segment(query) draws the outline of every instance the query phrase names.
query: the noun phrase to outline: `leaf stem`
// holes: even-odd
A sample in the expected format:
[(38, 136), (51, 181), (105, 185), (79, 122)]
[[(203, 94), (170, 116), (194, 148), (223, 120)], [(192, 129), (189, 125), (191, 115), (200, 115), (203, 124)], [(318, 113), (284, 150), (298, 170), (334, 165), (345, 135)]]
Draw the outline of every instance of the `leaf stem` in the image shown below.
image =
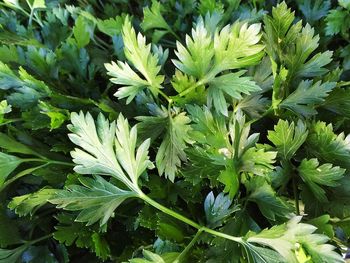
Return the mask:
[(293, 190), (295, 202), (296, 212), (297, 215), (300, 215), (299, 200), (299, 195), (298, 190), (297, 181), (295, 177), (294, 176), (292, 180), (293, 182)]
[(4, 122), (0, 124), (0, 126), (4, 126), (11, 123), (22, 121), (22, 119), (21, 118), (17, 118), (15, 119), (8, 119), (4, 121)]
[(202, 227), (202, 226), (191, 220), (166, 207), (162, 205), (150, 198), (146, 195), (142, 193), (139, 197), (147, 203), (161, 211), (193, 227), (197, 229), (201, 229)]
[(342, 81), (336, 84), (338, 85), (335, 86), (339, 87), (348, 86), (350, 85), (350, 81)]
[(200, 230), (199, 228), (197, 232), (191, 241), (180, 254), (176, 259), (174, 262), (175, 263), (179, 263), (183, 262), (183, 261), (190, 250), (196, 243), (200, 236), (204, 230), (201, 228)]
[(197, 82), (188, 88), (178, 94), (176, 97), (182, 97), (186, 95), (198, 87), (204, 84), (205, 84), (205, 82), (201, 80)]
[(140, 191), (139, 195), (139, 199), (140, 198), (147, 203), (166, 214), (167, 214), (201, 231), (202, 232), (206, 232), (212, 235), (230, 240), (236, 242), (243, 244), (242, 243), (244, 242), (242, 238), (233, 236), (223, 233), (214, 230), (204, 226), (202, 226), (188, 218), (166, 207), (162, 205), (150, 198), (146, 195)]
[(46, 235), (37, 239), (30, 241), (27, 242), (28, 245), (31, 245), (47, 239), (51, 238), (53, 234), (52, 233), (50, 234)]
[(48, 164), (56, 164), (68, 166), (75, 166), (75, 164), (67, 162), (61, 161), (52, 160), (48, 159), (34, 158), (25, 158), (27, 159), (22, 159), (23, 162), (44, 162)]
[(33, 172), (38, 169), (42, 168), (48, 165), (49, 165), (49, 163), (45, 163), (45, 164), (40, 165), (36, 167), (27, 169), (20, 172), (14, 176), (4, 182), (2, 186), (0, 188), (0, 192), (13, 182), (24, 176), (29, 174), (29, 173)]
[(159, 94), (163, 96), (167, 101), (170, 105), (171, 104), (173, 100), (168, 96), (159, 88), (158, 89)]

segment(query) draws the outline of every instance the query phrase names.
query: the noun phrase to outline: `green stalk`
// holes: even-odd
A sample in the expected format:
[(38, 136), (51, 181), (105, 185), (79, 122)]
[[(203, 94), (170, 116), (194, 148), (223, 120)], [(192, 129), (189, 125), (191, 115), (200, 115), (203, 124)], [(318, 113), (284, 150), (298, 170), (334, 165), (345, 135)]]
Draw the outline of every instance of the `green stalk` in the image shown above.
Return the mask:
[(140, 191), (139, 195), (139, 199), (140, 198), (144, 201), (150, 205), (166, 214), (171, 216), (195, 228), (201, 232), (206, 232), (212, 235), (230, 240), (236, 242), (243, 244), (242, 243), (244, 242), (242, 238), (233, 236), (213, 230), (204, 226), (202, 226), (188, 218), (166, 207), (162, 205), (150, 198), (146, 195)]
[(26, 175), (30, 174), (30, 173), (35, 171), (36, 170), (44, 167), (50, 164), (46, 163), (39, 166), (32, 168), (27, 169), (20, 172), (14, 176), (4, 182), (2, 186), (0, 188), (0, 192), (13, 182)]
[(167, 214), (189, 225), (197, 229), (201, 229), (202, 227), (202, 226), (191, 220), (166, 207), (162, 205), (150, 198), (146, 195), (142, 193), (140, 193), (140, 198), (152, 206), (166, 214)]
[(199, 229), (191, 241), (180, 254), (176, 259), (174, 262), (175, 263), (179, 263), (183, 262), (183, 261), (190, 250), (195, 244), (199, 238), (201, 234), (203, 231), (203, 229)]
[(342, 82), (338, 82), (336, 86), (338, 87), (349, 86), (350, 85), (350, 81), (340, 81)]
[(25, 158), (27, 159), (22, 159), (23, 162), (43, 162), (49, 164), (55, 164), (67, 166), (73, 166), (71, 167), (75, 166), (75, 164), (67, 162), (61, 161), (52, 160), (48, 159), (34, 158)]
[(293, 177), (293, 190), (295, 202), (296, 210), (296, 214), (299, 215), (300, 215), (299, 200), (299, 195), (297, 185), (297, 181), (295, 177)]
[(52, 233), (47, 235), (46, 235), (37, 239), (30, 241), (27, 242), (28, 245), (32, 245), (41, 241), (51, 238), (53, 234)]

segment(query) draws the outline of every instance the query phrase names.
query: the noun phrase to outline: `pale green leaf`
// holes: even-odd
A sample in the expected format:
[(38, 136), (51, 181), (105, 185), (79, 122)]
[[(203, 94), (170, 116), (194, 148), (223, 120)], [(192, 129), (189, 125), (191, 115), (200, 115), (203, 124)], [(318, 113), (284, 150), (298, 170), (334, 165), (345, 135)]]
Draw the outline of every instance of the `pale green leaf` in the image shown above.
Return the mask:
[(260, 24), (247, 25), (237, 22), (231, 26), (229, 25), (218, 31), (212, 36), (205, 27), (203, 19), (199, 19), (195, 29), (192, 30), (192, 37), (186, 35), (186, 48), (177, 41), (177, 49), (176, 54), (179, 60), (172, 60), (176, 67), (186, 74), (194, 76), (200, 79), (205, 83), (213, 79), (219, 73), (225, 70), (231, 69), (235, 69), (255, 64), (261, 59), (263, 46), (257, 43), (260, 41)]
[(46, 8), (45, 0), (34, 0), (32, 5), (31, 8), (33, 9), (42, 8)]
[(122, 31), (124, 44), (125, 45), (124, 50), (126, 57), (139, 72), (143, 75), (147, 82), (149, 86), (155, 88), (159, 88), (160, 84), (164, 81), (164, 76), (158, 74), (160, 70), (160, 66), (158, 64), (158, 57), (151, 53), (151, 44), (146, 45), (146, 38), (139, 33), (136, 37), (135, 29), (134, 31), (128, 16), (126, 18), (123, 27)]
[(192, 37), (186, 35), (186, 47), (179, 42), (177, 42), (177, 50), (175, 53), (179, 60), (173, 60), (173, 62), (178, 69), (187, 74), (195, 77), (200, 78), (204, 77), (212, 67), (211, 62), (214, 56), (213, 42), (212, 37), (205, 27), (202, 19), (200, 19), (197, 24), (195, 29), (192, 29)]
[(113, 77), (111, 81), (116, 84), (123, 85), (115, 94), (116, 97), (121, 98), (127, 98), (127, 103), (130, 103), (139, 92), (147, 86), (155, 96), (162, 87), (161, 85), (164, 80), (164, 75), (158, 75), (161, 67), (159, 64), (159, 57), (151, 52), (151, 44), (146, 44), (146, 38), (139, 33), (136, 37), (136, 32), (132, 26), (128, 15), (125, 19), (122, 29), (122, 33), (124, 44), (124, 52), (127, 59), (136, 69), (140, 73), (142, 74), (143, 78), (140, 77), (127, 63), (119, 61), (116, 63), (112, 62), (112, 64), (104, 64), (108, 72), (107, 74)]
[(266, 229), (255, 235), (251, 233), (247, 239), (248, 243), (255, 243), (272, 248), (283, 256), (288, 263), (299, 263), (295, 252), (299, 250), (301, 246), (309, 256), (310, 254), (312, 262), (345, 262), (340, 255), (334, 251), (335, 247), (325, 243), (329, 240), (326, 236), (314, 233), (317, 227), (304, 223), (300, 223), (301, 217), (293, 217), (288, 223), (281, 225), (276, 225), (270, 229)]
[(350, 1), (348, 0), (338, 0), (339, 5), (349, 10), (350, 10)]
[(115, 84), (124, 85), (113, 95), (120, 99), (127, 98), (126, 104), (129, 104), (135, 97), (135, 96), (147, 86), (148, 86), (148, 82), (145, 80), (140, 78), (136, 72), (126, 63), (119, 61), (116, 63), (112, 61), (111, 63), (105, 63), (105, 67), (108, 75), (114, 77), (109, 80)]
[(136, 126), (130, 130), (127, 119), (120, 115), (117, 121), (117, 126), (114, 122), (110, 123), (101, 113), (98, 117), (96, 123), (88, 112), (85, 117), (82, 111), (80, 114), (74, 113), (71, 114), (71, 120), (72, 124), (68, 126), (69, 130), (74, 133), (69, 134), (70, 141), (83, 149), (77, 148), (71, 152), (73, 158), (73, 162), (77, 164), (73, 170), (81, 174), (96, 174), (112, 176), (124, 183), (131, 191), (139, 192), (137, 181), (138, 177), (148, 168), (152, 168), (153, 164), (149, 161), (148, 157), (149, 139), (144, 141), (136, 151), (136, 143), (137, 135)]
[(80, 212), (76, 219), (77, 222), (87, 222), (88, 226), (100, 220), (100, 226), (104, 225), (113, 214), (115, 209), (124, 201), (128, 198), (136, 196), (134, 192), (123, 190), (115, 186), (99, 176), (94, 176), (94, 178), (79, 178), (79, 180), (82, 185), (69, 185), (63, 190), (55, 190), (56, 194), (49, 198), (49, 202), (53, 203), (59, 208), (71, 211), (80, 211)]
[(255, 147), (251, 147), (243, 154), (242, 158), (242, 162), (241, 171), (253, 173), (253, 174), (263, 176), (267, 174), (269, 172), (274, 169), (275, 157), (276, 159), (277, 152), (270, 151), (266, 151), (263, 149), (258, 149)]

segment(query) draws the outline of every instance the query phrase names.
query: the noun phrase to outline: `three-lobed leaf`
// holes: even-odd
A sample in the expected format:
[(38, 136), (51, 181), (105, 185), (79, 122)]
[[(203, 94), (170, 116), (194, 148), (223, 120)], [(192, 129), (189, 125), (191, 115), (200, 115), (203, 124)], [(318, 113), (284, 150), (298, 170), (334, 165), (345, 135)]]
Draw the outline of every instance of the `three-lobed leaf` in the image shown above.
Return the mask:
[(327, 198), (324, 189), (320, 186), (324, 186), (335, 187), (340, 183), (338, 182), (343, 176), (345, 170), (337, 166), (333, 166), (329, 163), (319, 165), (318, 159), (314, 158), (309, 160), (303, 159), (301, 163), (298, 168), (298, 172), (299, 174), (311, 190), (317, 199), (322, 202), (327, 202)]
[(274, 144), (278, 151), (278, 155), (284, 159), (287, 160), (291, 159), (296, 152), (306, 140), (308, 132), (304, 123), (300, 119), (295, 126), (294, 122), (289, 123), (289, 122), (285, 120), (279, 120), (277, 124), (274, 127), (274, 131), (268, 131), (268, 139)]

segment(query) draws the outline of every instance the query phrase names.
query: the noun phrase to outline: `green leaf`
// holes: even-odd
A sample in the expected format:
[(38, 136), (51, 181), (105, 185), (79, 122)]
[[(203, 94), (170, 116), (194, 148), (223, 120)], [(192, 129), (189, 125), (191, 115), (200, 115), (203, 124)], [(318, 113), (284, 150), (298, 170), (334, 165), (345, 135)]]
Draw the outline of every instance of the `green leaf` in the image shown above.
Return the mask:
[(312, 24), (316, 22), (327, 15), (329, 9), (331, 5), (330, 1), (328, 0), (313, 0), (315, 1), (309, 0), (305, 0), (299, 4), (299, 8), (305, 17), (308, 22)]
[(148, 6), (143, 9), (143, 20), (141, 24), (142, 29), (145, 31), (156, 28), (163, 29), (170, 31), (170, 27), (169, 26), (163, 17), (161, 13), (161, 9), (162, 7), (160, 3), (156, 1), (152, 1), (152, 5), (150, 9)]
[(7, 178), (18, 166), (23, 161), (15, 156), (10, 155), (0, 152), (0, 172), (1, 170), (0, 179), (0, 187), (1, 187)]
[(258, 43), (260, 39), (260, 24), (254, 24), (249, 26), (238, 22), (232, 25), (228, 25), (221, 30), (216, 32), (213, 38), (204, 25), (203, 19), (200, 19), (197, 24), (195, 30), (192, 31), (192, 37), (186, 36), (186, 48), (181, 43), (177, 42), (177, 49), (176, 54), (179, 60), (172, 60), (176, 67), (186, 74), (194, 76), (202, 80), (203, 84), (211, 80), (219, 73), (225, 70), (231, 69), (235, 69), (255, 64), (261, 59), (263, 46)]
[(174, 116), (168, 116), (168, 122), (167, 131), (159, 148), (156, 157), (156, 164), (160, 175), (165, 174), (166, 178), (173, 182), (175, 178), (175, 175), (178, 169), (181, 165), (181, 161), (186, 161), (187, 159), (185, 151), (187, 144), (192, 142), (189, 136), (189, 131), (191, 130), (189, 117), (183, 112), (178, 112), (175, 108)]
[(198, 78), (202, 78), (207, 74), (211, 67), (211, 62), (214, 56), (214, 53), (212, 37), (205, 27), (202, 19), (200, 19), (195, 28), (192, 32), (192, 38), (187, 35), (186, 38), (186, 48), (179, 42), (177, 42), (177, 50), (175, 53), (179, 60), (172, 60), (174, 64), (178, 69), (187, 74)]
[(91, 225), (100, 220), (100, 227), (107, 223), (108, 219), (113, 216), (115, 209), (124, 201), (128, 198), (136, 196), (134, 192), (123, 190), (106, 181), (106, 180), (99, 176), (94, 176), (94, 178), (79, 178), (79, 180), (82, 185), (69, 185), (63, 190), (56, 190), (56, 195), (49, 198), (49, 202), (55, 204), (58, 208), (62, 208), (69, 211), (80, 211), (75, 221), (80, 222), (87, 222), (87, 225)]
[(332, 52), (330, 51), (326, 51), (322, 53), (314, 53), (319, 45), (319, 36), (315, 34), (315, 30), (308, 24), (304, 27), (302, 27), (302, 21), (292, 24), (295, 18), (294, 13), (287, 6), (285, 2), (283, 2), (272, 9), (272, 17), (268, 16), (264, 19), (265, 27), (265, 32), (264, 36), (266, 43), (266, 49), (271, 59), (276, 65), (281, 72), (283, 68), (288, 73), (286, 77), (282, 82), (282, 96), (284, 90), (290, 86), (293, 80), (305, 77), (311, 77), (320, 76), (329, 71), (323, 67), (331, 62)]
[(255, 84), (249, 77), (241, 77), (244, 73), (244, 71), (240, 71), (236, 73), (229, 73), (215, 78), (209, 82), (208, 97), (208, 104), (210, 105), (213, 103), (216, 110), (226, 116), (228, 116), (228, 113), (226, 104), (226, 100), (224, 94), (228, 95), (234, 99), (238, 100), (242, 99), (242, 93), (248, 95), (253, 92), (259, 91), (260, 87)]
[(339, 5), (349, 10), (350, 10), (350, 1), (348, 0), (338, 0)]
[(0, 147), (4, 149), (6, 149), (7, 152), (14, 153), (18, 153), (32, 155), (39, 156), (40, 158), (40, 154), (39, 154), (26, 145), (25, 145), (10, 137), (4, 133), (0, 133)]
[(218, 194), (216, 198), (213, 193), (214, 192), (210, 192), (207, 196), (204, 202), (204, 209), (208, 226), (212, 228), (215, 228), (221, 226), (225, 219), (227, 217), (231, 214), (239, 210), (239, 208), (235, 206), (236, 207), (231, 207), (232, 201), (227, 194), (226, 196), (222, 193)]
[(295, 75), (295, 77), (313, 77), (323, 75), (329, 71), (323, 67), (331, 62), (331, 58), (333, 53), (330, 51), (326, 51), (322, 53), (318, 53), (308, 59), (317, 48), (319, 45), (319, 36), (314, 34), (314, 30), (311, 26), (307, 24), (301, 31), (298, 35), (295, 41), (296, 54), (290, 52), (290, 56), (286, 59), (287, 65), (287, 69), (291, 72), (289, 73)]
[(17, 50), (15, 45), (11, 45), (5, 46), (7, 45), (1, 45), (0, 48), (0, 59), (3, 63), (16, 62), (17, 62), (19, 58)]
[(160, 66), (158, 64), (158, 57), (151, 53), (151, 44), (146, 45), (146, 38), (139, 33), (136, 38), (135, 30), (132, 27), (128, 16), (125, 20), (122, 31), (124, 44), (124, 49), (125, 55), (128, 60), (142, 75), (144, 79), (140, 78), (136, 72), (132, 70), (129, 64), (118, 61), (117, 63), (112, 62), (112, 64), (105, 64), (108, 74), (113, 77), (115, 77), (110, 80), (114, 83), (124, 85), (115, 94), (116, 97), (121, 98), (127, 97), (127, 104), (145, 87), (149, 87), (154, 95), (158, 95), (158, 90), (162, 88), (161, 84), (164, 80), (164, 76), (158, 74), (160, 70)]
[(158, 74), (161, 68), (158, 64), (158, 57), (151, 53), (151, 44), (146, 45), (146, 38), (139, 33), (136, 37), (135, 31), (132, 26), (128, 16), (126, 16), (122, 31), (125, 55), (128, 60), (142, 75), (145, 79), (141, 79), (130, 67), (127, 63), (118, 62), (118, 64), (105, 64), (108, 71), (108, 74), (114, 77), (111, 81), (117, 84), (128, 85), (121, 88), (121, 91), (119, 91), (114, 95), (120, 98), (132, 96), (127, 100), (130, 102), (136, 94), (136, 90), (140, 91), (142, 86), (148, 86), (154, 95), (158, 95), (158, 90), (162, 88), (161, 84), (164, 80), (164, 76)]
[(0, 124), (4, 122), (4, 116), (7, 112), (8, 113), (12, 111), (11, 105), (8, 105), (8, 104), (6, 100), (2, 100), (0, 103)]
[(140, 78), (136, 72), (132, 70), (128, 64), (119, 61), (116, 63), (111, 61), (111, 64), (106, 63), (105, 66), (108, 72), (107, 75), (114, 77), (109, 80), (115, 84), (126, 85), (118, 89), (118, 90), (114, 95), (119, 99), (127, 98), (126, 104), (128, 104), (134, 99), (136, 95), (150, 84), (145, 80)]
[(234, 197), (237, 193), (239, 187), (240, 181), (239, 183), (238, 176), (239, 176), (235, 170), (231, 167), (227, 167), (226, 169), (221, 171), (219, 176), (217, 180), (225, 185), (225, 187), (223, 191), (225, 193), (229, 193), (229, 196), (232, 200)]
[(335, 88), (330, 93), (322, 104), (322, 108), (324, 108), (330, 111), (339, 115), (344, 116), (349, 118), (350, 116), (350, 89)]
[(77, 42), (78, 47), (81, 48), (82, 48), (89, 44), (90, 40), (90, 34), (88, 31), (88, 26), (85, 18), (81, 15), (76, 19), (75, 24), (73, 28), (73, 34)]
[(1, 249), (0, 247), (0, 261), (3, 263), (12, 263), (19, 262), (19, 260), (24, 251), (28, 248), (28, 245), (26, 244), (23, 245), (13, 249)]
[(249, 262), (258, 263), (287, 263), (281, 258), (280, 254), (270, 249), (260, 247), (252, 245), (253, 244), (246, 243), (244, 246), (250, 257), (251, 262), (250, 260)]
[(183, 225), (178, 223), (177, 221), (170, 217), (159, 213), (158, 215), (157, 213), (158, 220), (157, 218), (156, 232), (157, 236), (163, 239), (167, 239), (179, 243), (183, 242), (185, 236), (184, 229)]
[(149, 138), (153, 141), (155, 140), (166, 130), (168, 122), (168, 113), (166, 108), (162, 107), (163, 108), (158, 111), (157, 111), (155, 116), (138, 116), (134, 118), (139, 121), (140, 121), (137, 125), (138, 134), (141, 140), (148, 138)]
[(347, 29), (347, 25), (346, 21), (349, 20), (349, 16), (347, 12), (345, 10), (335, 9), (336, 10), (331, 10), (326, 18), (326, 28), (325, 30), (327, 35), (331, 36), (340, 33), (345, 33)]
[(53, 189), (42, 188), (42, 189), (36, 192), (20, 196), (18, 196), (14, 197), (8, 205), (9, 209), (15, 210), (15, 213), (22, 217), (28, 215), (28, 214), (33, 215), (36, 211), (38, 209), (42, 206), (46, 204), (50, 198), (52, 198), (55, 194), (57, 190)]
[(325, 243), (329, 240), (326, 236), (318, 234), (314, 234), (316, 227), (304, 223), (300, 223), (301, 217), (293, 217), (288, 223), (281, 225), (276, 225), (270, 229), (266, 229), (257, 234), (250, 233), (247, 239), (248, 243), (255, 243), (272, 248), (283, 256), (288, 263), (299, 263), (295, 252), (299, 250), (300, 247), (304, 249), (309, 256), (310, 254), (312, 262), (344, 262), (341, 256), (334, 251), (335, 247)]
[(305, 81), (301, 81), (298, 88), (285, 99), (281, 102), (280, 107), (286, 109), (290, 110), (296, 113), (300, 114), (305, 117), (309, 117), (310, 115), (314, 115), (318, 112), (313, 108), (318, 104), (321, 104), (328, 95), (337, 84), (334, 82), (326, 82), (321, 84), (321, 81), (319, 81), (314, 84), (309, 80)]
[(304, 123), (300, 120), (298, 120), (296, 127), (294, 122), (289, 123), (288, 121), (280, 120), (279, 119), (278, 123), (274, 127), (274, 131), (268, 131), (268, 138), (276, 147), (278, 151), (279, 156), (286, 160), (290, 160), (296, 152), (306, 140), (308, 132)]
[(0, 207), (0, 234), (1, 232), (0, 239), (0, 248), (2, 248), (6, 247), (10, 245), (19, 244), (21, 243), (21, 238), (19, 228), (16, 221), (12, 218), (9, 217), (6, 212), (8, 211), (2, 207)]
[(303, 159), (301, 163), (298, 168), (298, 172), (299, 174), (318, 200), (322, 202), (327, 202), (327, 198), (325, 194), (325, 190), (320, 186), (325, 186), (334, 187), (339, 184), (338, 180), (340, 180), (345, 172), (345, 170), (337, 166), (333, 166), (330, 163), (319, 165), (318, 159), (314, 158), (309, 160)]
[(107, 260), (109, 257), (110, 253), (110, 249), (108, 244), (106, 240), (102, 238), (101, 237), (98, 233), (94, 233), (92, 236), (92, 240), (94, 244), (94, 250), (97, 256), (103, 260)]
[(56, 218), (59, 222), (59, 224), (55, 226), (55, 231), (53, 234), (54, 239), (67, 246), (74, 244), (79, 248), (92, 248), (93, 246), (92, 237), (94, 230), (82, 223), (74, 221), (74, 218), (68, 214), (62, 213), (56, 216)]
[(286, 34), (293, 22), (295, 17), (293, 12), (288, 8), (287, 4), (283, 1), (282, 3), (277, 4), (277, 6), (272, 8), (272, 17), (267, 16), (264, 21), (267, 25), (269, 28), (272, 24), (274, 26), (270, 29), (267, 30), (273, 30), (273, 32), (271, 32), (271, 36), (275, 34), (277, 38), (283, 38)]
[(268, 184), (264, 177), (257, 176), (252, 178), (246, 183), (246, 187), (249, 193), (248, 200), (255, 202), (258, 206), (261, 212), (267, 219), (275, 221), (279, 218), (287, 218), (289, 214), (292, 210), (289, 204), (288, 204), (279, 197), (278, 197), (276, 193), (273, 189), (270, 184)]
[(350, 153), (350, 144), (349, 135), (347, 136), (343, 133), (338, 134), (338, 135), (333, 132), (333, 128), (332, 124), (328, 124), (328, 125), (324, 122), (319, 121), (314, 123), (307, 139), (307, 150), (320, 161), (333, 164), (334, 165), (338, 165), (344, 168), (350, 169), (350, 161), (348, 157)]
[(62, 126), (63, 123), (68, 119), (69, 113), (67, 110), (60, 109), (51, 105), (51, 104), (41, 101), (40, 100), (39, 108), (41, 109), (41, 113), (45, 114), (46, 115), (50, 118), (50, 128), (51, 130), (56, 129)]
[(214, 114), (205, 106), (202, 108), (197, 105), (192, 105), (190, 104), (185, 106), (189, 114), (189, 116), (192, 121), (191, 126), (193, 130), (190, 134), (191, 138), (198, 143), (205, 144), (210, 146), (217, 150), (225, 147), (229, 144), (228, 140), (227, 129), (224, 116), (220, 114)]
[(265, 151), (265, 149), (258, 149), (254, 147), (247, 149), (246, 151), (243, 155), (241, 160), (242, 162), (240, 170), (245, 172), (249, 172), (254, 174), (257, 175), (263, 176), (274, 169), (273, 163), (275, 163), (275, 159), (277, 154), (277, 152), (269, 151)]
[(324, 215), (308, 220), (308, 224), (311, 224), (317, 227), (317, 232), (323, 234), (327, 235), (329, 238), (333, 238), (334, 236), (334, 232), (332, 224), (330, 221), (330, 215), (324, 214), (326, 215)]
[(34, 0), (31, 7), (33, 9), (42, 8), (46, 8), (45, 0)]
[(24, 110), (28, 109), (36, 105), (39, 99), (45, 98), (53, 93), (48, 86), (44, 82), (37, 79), (28, 73), (24, 68), (20, 67), (18, 72), (19, 76), (17, 76), (5, 65), (0, 62), (0, 89), (6, 89), (4, 90), (12, 89), (12, 93), (7, 96), (7, 101), (12, 105)]
[(110, 252), (110, 247), (105, 238), (103, 234), (97, 233), (98, 229), (92, 226), (87, 226), (84, 224), (75, 221), (73, 216), (65, 213), (61, 213), (56, 217), (59, 222), (59, 225), (55, 226), (56, 231), (53, 233), (53, 237), (61, 243), (67, 246), (71, 246), (73, 244), (79, 248), (88, 248), (93, 252), (100, 258), (104, 260), (108, 259)]
[(121, 16), (116, 16), (115, 18), (111, 18), (103, 20), (99, 19), (97, 21), (97, 28), (102, 32), (111, 37), (121, 34), (122, 30), (123, 22), (123, 17)]
[(120, 181), (132, 191), (137, 194), (139, 190), (137, 183), (138, 177), (148, 168), (152, 168), (153, 164), (149, 161), (148, 150), (150, 142), (149, 139), (145, 141), (136, 149), (137, 131), (135, 126), (130, 130), (127, 120), (121, 115), (119, 115), (116, 126), (115, 122), (109, 123), (102, 114), (98, 115), (96, 126), (92, 117), (88, 112), (85, 117), (81, 111), (80, 114), (74, 113), (71, 114), (71, 120), (72, 124), (67, 127), (72, 133), (68, 135), (71, 141), (82, 149), (76, 148), (71, 154), (73, 158), (73, 162), (77, 164), (74, 169), (77, 173), (84, 174), (96, 174), (112, 176)]

